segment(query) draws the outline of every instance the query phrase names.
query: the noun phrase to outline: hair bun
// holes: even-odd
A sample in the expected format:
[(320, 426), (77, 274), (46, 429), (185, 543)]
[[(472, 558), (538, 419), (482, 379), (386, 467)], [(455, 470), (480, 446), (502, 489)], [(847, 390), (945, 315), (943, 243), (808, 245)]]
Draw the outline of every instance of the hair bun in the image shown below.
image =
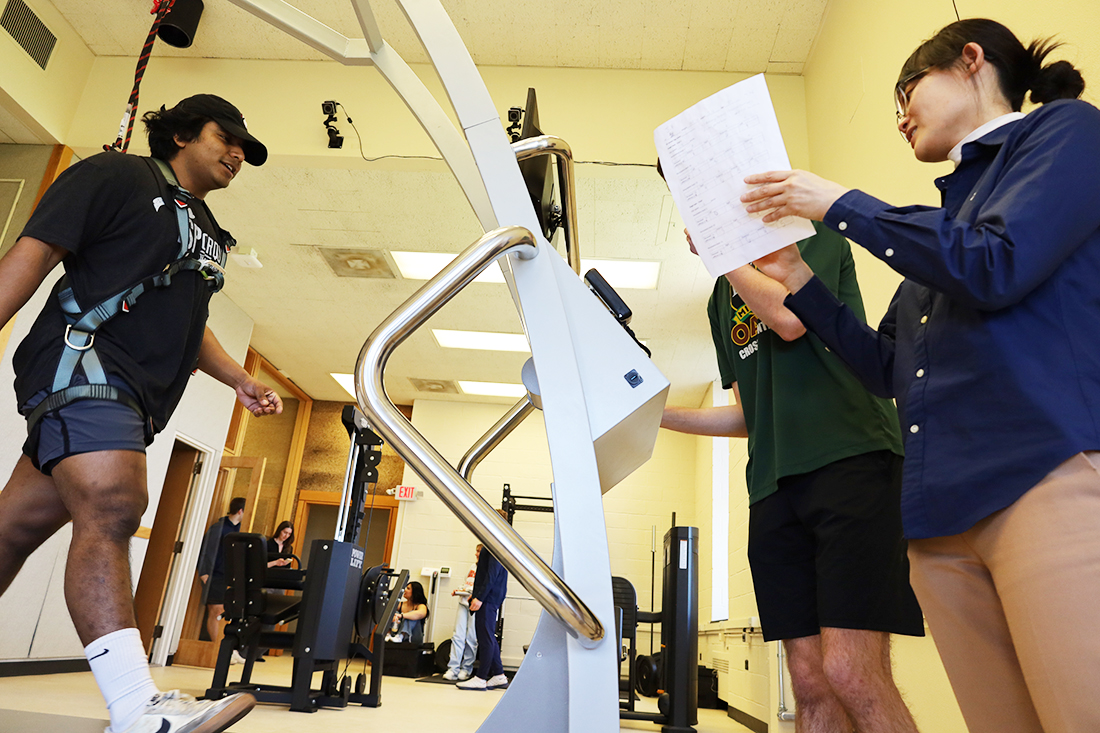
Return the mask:
[(1031, 91), (1030, 98), (1033, 103), (1043, 104), (1060, 99), (1078, 99), (1084, 91), (1085, 84), (1082, 74), (1070, 62), (1062, 60), (1047, 65), (1041, 69), (1035, 77), (1030, 87)]

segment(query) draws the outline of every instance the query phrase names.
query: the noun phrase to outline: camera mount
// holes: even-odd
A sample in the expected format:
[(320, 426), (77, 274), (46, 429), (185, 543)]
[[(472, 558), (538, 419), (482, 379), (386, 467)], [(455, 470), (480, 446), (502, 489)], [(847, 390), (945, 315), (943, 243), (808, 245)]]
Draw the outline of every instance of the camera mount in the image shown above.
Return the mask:
[(339, 130), (334, 124), (337, 120), (337, 108), (338, 102), (329, 100), (321, 102), (322, 112), (326, 117), (323, 123), (325, 127), (328, 138), (328, 148), (333, 149), (341, 149), (343, 145), (344, 139)]

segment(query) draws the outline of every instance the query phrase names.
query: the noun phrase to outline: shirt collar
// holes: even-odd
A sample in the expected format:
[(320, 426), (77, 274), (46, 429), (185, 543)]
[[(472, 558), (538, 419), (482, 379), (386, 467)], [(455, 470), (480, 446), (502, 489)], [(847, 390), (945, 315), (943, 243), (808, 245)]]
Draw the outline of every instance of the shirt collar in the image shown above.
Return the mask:
[(962, 149), (965, 144), (979, 139), (991, 132), (1009, 123), (1023, 118), (1024, 114), (1020, 112), (1012, 112), (993, 119), (975, 129), (954, 146), (948, 154), (948, 159), (951, 160), (956, 167), (960, 164), (962, 156)]

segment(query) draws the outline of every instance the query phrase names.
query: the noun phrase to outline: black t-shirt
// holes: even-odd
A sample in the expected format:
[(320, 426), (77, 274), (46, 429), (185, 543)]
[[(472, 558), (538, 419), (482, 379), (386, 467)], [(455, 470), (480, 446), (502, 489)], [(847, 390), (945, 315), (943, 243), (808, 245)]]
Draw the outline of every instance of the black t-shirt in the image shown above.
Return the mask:
[[(62, 262), (79, 306), (84, 310), (158, 272), (177, 259), (180, 251), (176, 206), (151, 159), (111, 152), (93, 156), (72, 166), (48, 189), (22, 233), (70, 251)], [(127, 313), (120, 313), (99, 328), (93, 345), (107, 373), (128, 385), (159, 432), (167, 423), (196, 365), (205, 330), (211, 290), (198, 272), (185, 270), (174, 275), (170, 286), (148, 289)], [(20, 406), (39, 391), (51, 387), (63, 346), (66, 323), (56, 294), (58, 284), (14, 356), (15, 388)], [(193, 199), (188, 208), (191, 219), (189, 253), (225, 264), (228, 250), (219, 242), (225, 242), (203, 202)]]

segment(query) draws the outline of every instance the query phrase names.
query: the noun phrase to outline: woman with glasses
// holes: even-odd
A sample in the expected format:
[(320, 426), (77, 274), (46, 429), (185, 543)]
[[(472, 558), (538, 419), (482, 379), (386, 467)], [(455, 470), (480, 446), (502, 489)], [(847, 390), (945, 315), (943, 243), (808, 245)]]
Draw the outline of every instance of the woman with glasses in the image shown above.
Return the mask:
[[(1094, 695), (1100, 675), (1100, 382), (1100, 110), (1078, 99), (1085, 85), (1079, 72), (1065, 60), (1043, 65), (1054, 44), (1038, 41), (1025, 48), (1007, 28), (991, 20), (971, 19), (950, 24), (916, 49), (903, 66), (895, 90), (899, 129), (919, 161), (954, 161), (955, 172), (936, 180), (943, 205), (898, 207), (801, 171), (763, 173), (745, 179), (758, 186), (741, 198), (750, 212), (766, 212), (765, 222), (792, 215), (825, 221), (905, 276), (877, 332), (859, 321), (815, 278), (792, 245), (755, 263), (792, 293), (785, 304), (878, 395), (896, 398), (905, 442), (902, 505), (913, 583), (970, 731), (1100, 731), (1100, 705)], [(1027, 92), (1038, 107), (1025, 116), (1020, 111)]]

